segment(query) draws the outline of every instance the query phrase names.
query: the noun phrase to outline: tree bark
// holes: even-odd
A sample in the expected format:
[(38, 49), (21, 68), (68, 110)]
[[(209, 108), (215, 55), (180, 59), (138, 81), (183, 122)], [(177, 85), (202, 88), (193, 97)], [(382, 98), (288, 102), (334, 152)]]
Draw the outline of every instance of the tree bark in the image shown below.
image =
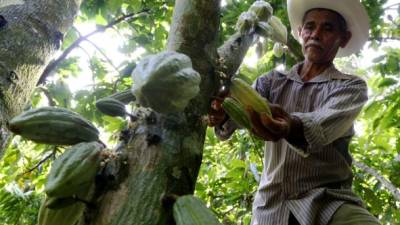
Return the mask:
[[(103, 225), (123, 225), (127, 224), (140, 225), (166, 225), (175, 224), (172, 215), (172, 205), (175, 198), (182, 195), (193, 194), (202, 158), (206, 127), (203, 117), (208, 111), (210, 104), (210, 100), (219, 86), (220, 72), (225, 73), (229, 77), (233, 75), (239, 67), (245, 54), (253, 41), (255, 33), (246, 35), (235, 34), (220, 47), (217, 46), (218, 31), (220, 20), (220, 0), (176, 0), (170, 32), (166, 49), (184, 53), (191, 58), (194, 69), (200, 73), (202, 79), (199, 95), (191, 101), (183, 113), (163, 115), (141, 107), (135, 114), (138, 118), (125, 133), (119, 148), (120, 153), (119, 161), (112, 162), (105, 169), (105, 182), (97, 185), (97, 193), (93, 201), (96, 206), (87, 210), (85, 214), (85, 220), (81, 220), (80, 224)], [(221, 66), (221, 57), (223, 62)]]
[(20, 113), (26, 105), (35, 87), (40, 75), (52, 56), (60, 47), (64, 34), (71, 26), (80, 6), (81, 0), (40, 0), (32, 1), (14, 0), (2, 1), (0, 12), (0, 104), (0, 158), (4, 154), (4, 150), (9, 141), (10, 133), (7, 127), (7, 121), (11, 118)]
[(86, 214), (86, 220), (80, 224), (115, 225), (133, 224), (138, 225), (163, 225), (175, 223), (172, 217), (172, 205), (170, 200), (177, 196), (193, 193), (199, 169), (201, 164), (206, 125), (201, 117), (207, 112), (210, 98), (215, 88), (214, 63), (217, 54), (216, 45), (219, 24), (220, 6), (219, 0), (176, 0), (171, 27), (169, 34), (167, 49), (183, 53), (192, 58), (193, 68), (200, 73), (202, 78), (200, 94), (191, 102), (184, 112), (166, 115), (157, 113), (147, 109), (140, 109), (135, 115), (139, 118), (131, 126), (128, 137), (128, 141), (123, 145), (122, 154), (119, 170), (115, 173), (118, 178), (116, 188), (98, 196), (95, 202), (97, 208), (89, 209)]

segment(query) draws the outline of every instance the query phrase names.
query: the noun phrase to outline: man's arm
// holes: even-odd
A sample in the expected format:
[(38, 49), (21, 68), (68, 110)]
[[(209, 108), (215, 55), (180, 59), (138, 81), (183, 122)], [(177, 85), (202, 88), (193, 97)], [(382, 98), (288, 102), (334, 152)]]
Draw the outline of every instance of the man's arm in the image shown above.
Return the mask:
[(253, 133), (257, 136), (267, 141), (276, 141), (283, 138), (287, 140), (294, 147), (302, 150), (307, 153), (311, 153), (320, 150), (322, 146), (329, 144), (341, 136), (350, 129), (356, 117), (361, 110), (367, 99), (367, 87), (364, 81), (360, 79), (346, 81), (344, 85), (333, 90), (322, 103), (320, 108), (312, 112), (303, 113), (299, 112), (295, 112), (290, 114), (277, 105), (271, 105), (272, 114), (271, 118), (264, 114), (256, 114), (253, 110), (249, 109), (253, 126)]

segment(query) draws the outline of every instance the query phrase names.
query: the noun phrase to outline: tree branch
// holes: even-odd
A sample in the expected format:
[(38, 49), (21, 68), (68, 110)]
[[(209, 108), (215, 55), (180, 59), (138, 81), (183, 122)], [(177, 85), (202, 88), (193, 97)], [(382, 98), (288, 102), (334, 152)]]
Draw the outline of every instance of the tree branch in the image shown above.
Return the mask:
[(25, 171), (25, 172), (21, 174), (21, 176), (29, 173), (36, 169), (45, 162), (56, 154), (57, 150), (57, 149), (58, 148), (54, 147), (53, 151), (47, 156), (40, 161), (32, 168), (27, 171)]
[(374, 177), (384, 185), (395, 198), (399, 201), (400, 201), (400, 190), (395, 186), (388, 180), (384, 177), (381, 175), (374, 169), (361, 162), (355, 161), (353, 161), (354, 165), (360, 168), (361, 169)]
[(56, 106), (56, 102), (55, 102), (50, 93), (46, 88), (42, 87), (38, 87), (39, 90), (43, 92), (43, 93), (46, 97), (48, 100), (49, 107), (50, 106)]
[(233, 76), (241, 64), (248, 50), (253, 43), (255, 36), (255, 31), (247, 35), (242, 35), (238, 32), (230, 37), (223, 45), (218, 48), (218, 53), (221, 61), (222, 67), (218, 68), (227, 76), (226, 78), (228, 79)]
[(382, 9), (385, 10), (393, 8), (392, 7), (400, 5), (400, 3), (397, 3), (390, 5)]
[(373, 41), (381, 41), (379, 42), (383, 41), (387, 41), (394, 40), (400, 41), (400, 37), (372, 37), (368, 40)]
[(56, 69), (61, 62), (66, 58), (71, 51), (79, 45), (82, 41), (86, 40), (91, 36), (97, 33), (102, 32), (111, 27), (123, 21), (132, 19), (150, 11), (149, 9), (144, 9), (142, 11), (121, 16), (121, 17), (111, 22), (104, 26), (99, 27), (98, 29), (86, 35), (82, 36), (79, 38), (68, 47), (63, 53), (61, 53), (63, 54), (53, 61), (46, 67), (38, 81), (37, 85), (44, 83), (46, 79), (52, 71)]

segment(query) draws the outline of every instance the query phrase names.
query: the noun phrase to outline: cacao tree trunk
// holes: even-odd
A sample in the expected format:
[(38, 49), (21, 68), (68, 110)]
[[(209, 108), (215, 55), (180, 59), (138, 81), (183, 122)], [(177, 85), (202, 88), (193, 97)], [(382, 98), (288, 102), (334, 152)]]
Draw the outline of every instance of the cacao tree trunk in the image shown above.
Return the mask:
[(170, 199), (176, 196), (193, 193), (198, 173), (201, 163), (206, 126), (202, 119), (208, 108), (210, 97), (215, 89), (214, 62), (217, 54), (216, 45), (219, 23), (219, 14), (220, 4), (219, 0), (176, 0), (175, 5), (173, 19), (169, 36), (167, 49), (184, 53), (192, 59), (194, 69), (200, 73), (202, 78), (200, 95), (193, 100), (184, 112), (174, 114), (164, 115), (143, 109), (138, 113), (139, 119), (133, 123), (129, 133), (129, 138), (122, 150), (125, 156), (121, 165), (125, 165), (118, 173), (120, 183), (116, 186), (115, 190), (109, 190), (97, 199), (96, 208), (86, 213), (86, 224), (106, 225), (110, 224), (159, 225), (174, 224), (171, 208)]
[[(220, 0), (176, 0), (171, 27), (168, 40), (167, 49), (183, 53), (192, 58), (193, 68), (200, 73), (202, 78), (200, 94), (192, 101), (183, 113), (164, 115), (145, 109), (141, 109), (136, 114), (139, 119), (132, 123), (120, 147), (121, 156), (119, 162), (110, 163), (105, 171), (112, 171), (104, 178), (106, 182), (97, 185), (97, 193), (93, 202), (96, 207), (88, 207), (84, 218), (80, 224), (103, 225), (164, 225), (175, 224), (172, 215), (172, 203), (177, 196), (188, 194), (193, 194), (198, 173), (201, 163), (206, 128), (206, 124), (202, 118), (206, 114), (210, 104), (210, 100), (218, 85), (218, 74), (224, 73), (230, 76), (237, 70), (253, 40), (254, 34), (244, 35), (234, 34), (223, 46), (218, 47), (216, 42), (220, 23)], [(221, 66), (221, 56), (223, 59), (225, 65)]]
[(71, 26), (81, 4), (81, 0), (5, 0), (0, 2), (0, 110), (1, 114), (0, 119), (0, 158), (4, 154), (4, 150), (9, 141), (10, 133), (7, 127), (7, 121), (14, 116), (20, 113), (26, 105), (35, 87), (40, 75), (52, 56), (60, 47), (64, 35)]

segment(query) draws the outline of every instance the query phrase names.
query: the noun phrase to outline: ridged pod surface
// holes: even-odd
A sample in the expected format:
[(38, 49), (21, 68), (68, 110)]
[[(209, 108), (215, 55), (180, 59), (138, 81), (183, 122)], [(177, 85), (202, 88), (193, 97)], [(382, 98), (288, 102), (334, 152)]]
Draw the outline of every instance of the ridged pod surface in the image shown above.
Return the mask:
[(86, 187), (90, 187), (93, 183), (102, 158), (100, 154), (103, 147), (99, 142), (83, 142), (66, 149), (64, 153), (53, 162), (45, 187), (46, 194), (50, 197), (64, 198), (74, 196)]
[(67, 109), (54, 107), (43, 107), (26, 111), (10, 120), (9, 123), (9, 129), (14, 133), (38, 143), (61, 145), (72, 145), (81, 142), (98, 140), (99, 133), (96, 127), (80, 115)]
[(247, 129), (251, 129), (251, 122), (249, 117), (243, 106), (238, 102), (232, 98), (228, 97), (226, 98), (225, 98), (222, 104), (222, 106), (224, 110), (235, 123), (239, 126)]
[[(66, 203), (64, 203), (60, 200), (53, 197), (46, 197), (41, 206), (39, 210), (38, 221), (38, 225), (74, 225), (81, 217), (85, 209), (85, 204), (81, 201), (75, 200), (77, 201), (71, 201), (69, 198), (65, 199)], [(89, 186), (86, 186), (79, 190), (79, 191), (76, 195), (77, 198), (87, 201), (91, 200), (89, 196), (93, 191), (93, 185)], [(48, 208), (50, 204), (54, 204), (52, 208)]]
[(130, 89), (122, 91), (118, 92), (117, 92), (109, 96), (108, 97), (119, 101), (123, 103), (123, 104), (127, 104), (131, 102), (136, 100), (136, 97), (132, 94), (131, 89)]
[(287, 29), (285, 25), (283, 24), (279, 18), (275, 16), (271, 16), (271, 17), (268, 23), (269, 23), (273, 30), (272, 35), (270, 38), (274, 41), (279, 42), (283, 44), (286, 44), (287, 42)]
[(236, 30), (242, 35), (247, 35), (251, 33), (255, 30), (257, 22), (257, 16), (254, 12), (250, 11), (246, 11), (246, 12), (241, 13), (236, 24)]
[(272, 15), (273, 11), (273, 9), (271, 5), (269, 3), (262, 0), (257, 0), (250, 6), (249, 11), (250, 11), (254, 12), (257, 16), (258, 21), (268, 22), (268, 21)]
[(121, 117), (125, 117), (126, 115), (125, 104), (115, 99), (108, 97), (107, 97), (96, 101), (96, 108), (101, 112), (107, 115), (114, 117), (118, 116)]
[(234, 78), (231, 83), (230, 90), (231, 96), (238, 101), (245, 107), (250, 106), (248, 107), (252, 107), (255, 111), (259, 113), (263, 112), (267, 113), (267, 115), (271, 116), (271, 113), (267, 100), (265, 99), (255, 90), (248, 84), (244, 81), (240, 79), (236, 78)]
[(51, 209), (47, 208), (43, 203), (39, 211), (38, 221), (38, 225), (74, 225), (79, 219), (84, 211), (85, 207), (84, 203), (79, 202), (70, 205), (64, 208), (60, 209)]
[(191, 195), (180, 196), (176, 201), (173, 206), (173, 214), (176, 224), (177, 225), (222, 225), (218, 220), (212, 211), (206, 207), (206, 206), (202, 201), (195, 197)]
[(132, 74), (133, 83), (132, 90), (133, 95), (136, 97), (139, 104), (145, 107), (149, 107), (160, 113), (169, 113), (183, 111), (191, 99), (197, 95), (200, 89), (199, 86), (201, 79), (199, 73), (193, 70), (191, 61), (189, 57), (183, 54), (172, 51), (166, 51), (153, 55), (152, 55), (142, 59), (136, 67)]

